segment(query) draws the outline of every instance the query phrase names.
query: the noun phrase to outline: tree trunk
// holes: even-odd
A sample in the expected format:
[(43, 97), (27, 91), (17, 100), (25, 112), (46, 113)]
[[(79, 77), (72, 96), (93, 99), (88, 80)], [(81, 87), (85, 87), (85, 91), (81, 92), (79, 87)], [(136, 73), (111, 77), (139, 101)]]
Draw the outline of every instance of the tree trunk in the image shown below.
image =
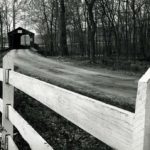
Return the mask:
[(95, 38), (96, 28), (96, 24), (94, 20), (93, 9), (94, 4), (96, 0), (91, 0), (90, 4), (88, 1), (89, 0), (85, 0), (87, 6), (89, 18), (88, 29), (89, 27), (89, 32), (91, 47), (91, 60), (94, 64), (96, 62), (95, 51)]
[(66, 29), (66, 22), (65, 13), (65, 9), (64, 0), (60, 0), (60, 47), (59, 47), (61, 51), (61, 55), (64, 56), (68, 56), (69, 54), (67, 44)]
[(133, 59), (135, 64), (136, 60), (136, 15), (135, 4), (135, 0), (133, 0), (132, 3), (131, 7), (132, 9), (133, 17), (132, 15), (133, 27), (133, 41), (132, 39), (133, 43)]
[(78, 24), (79, 36), (79, 40), (78, 38), (80, 47), (81, 55), (83, 57), (85, 52), (84, 41), (84, 36), (82, 26), (82, 21), (81, 20), (79, 11), (80, 11), (78, 6), (77, 6), (76, 10), (77, 12), (78, 20)]

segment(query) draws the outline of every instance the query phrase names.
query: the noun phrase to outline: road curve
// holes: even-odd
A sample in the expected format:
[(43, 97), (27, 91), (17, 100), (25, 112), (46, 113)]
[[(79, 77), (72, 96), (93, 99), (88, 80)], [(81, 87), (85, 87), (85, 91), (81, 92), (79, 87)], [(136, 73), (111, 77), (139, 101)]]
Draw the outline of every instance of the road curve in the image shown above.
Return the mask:
[(97, 70), (85, 69), (82, 67), (77, 67), (72, 65), (68, 65), (59, 61), (52, 59), (43, 57), (30, 50), (15, 50), (15, 64), (20, 72), (33, 76), (46, 81), (77, 92), (93, 97), (99, 99), (105, 98), (108, 99), (113, 99), (111, 100), (116, 101), (119, 103), (125, 103), (133, 105), (135, 104), (136, 93), (137, 87), (137, 82), (138, 78), (136, 77), (132, 77), (124, 75), (119, 75), (114, 73), (113, 70), (110, 74), (110, 71), (105, 73), (100, 69)]

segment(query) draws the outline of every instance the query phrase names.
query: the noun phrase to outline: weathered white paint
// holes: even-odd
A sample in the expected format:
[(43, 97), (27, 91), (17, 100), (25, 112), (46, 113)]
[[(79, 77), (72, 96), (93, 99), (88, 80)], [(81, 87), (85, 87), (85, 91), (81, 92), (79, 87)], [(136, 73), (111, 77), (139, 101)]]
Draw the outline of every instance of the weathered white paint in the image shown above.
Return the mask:
[(11, 136), (8, 135), (7, 138), (8, 146), (8, 150), (19, 150), (15, 143), (14, 142)]
[[(3, 110), (3, 102), (1, 98), (0, 99), (0, 110), (1, 114)], [(0, 140), (2, 140), (2, 133), (0, 131)]]
[(69, 91), (58, 87), (30, 77), (21, 74), (10, 70), (10, 76), (9, 83), (22, 91), (36, 99), (45, 105), (66, 118), (75, 124), (96, 137), (114, 148), (122, 150), (129, 150), (132, 145), (132, 134), (133, 130), (132, 129), (134, 114), (129, 112), (110, 105), (108, 105), (85, 96)]
[(53, 148), (38, 134), (24, 119), (12, 108), (14, 107), (8, 106), (9, 114), (9, 116), (8, 117), (12, 124), (15, 126), (22, 136), (30, 146), (31, 149), (34, 150), (53, 150)]
[(135, 116), (133, 132), (133, 150), (150, 150), (150, 68), (143, 76), (139, 81), (138, 85), (138, 89), (136, 103), (136, 107)]
[(0, 111), (2, 114), (3, 110), (3, 101), (0, 97)]
[[(10, 75), (9, 82), (12, 86), (9, 85), (4, 83), (3, 89), (7, 91), (2, 98), (6, 99), (3, 105), (5, 106), (7, 101), (13, 103), (13, 99), (11, 97), (13, 94), (12, 85), (14, 86), (37, 100), (58, 113), (72, 122), (83, 129), (96, 137), (102, 141), (116, 149), (121, 150), (130, 150), (128, 149), (137, 150), (149, 150), (150, 148), (150, 98), (150, 68), (143, 77), (139, 80), (135, 114), (118, 108), (95, 100), (81, 95), (38, 80), (18, 73), (10, 70)], [(35, 130), (14, 110), (12, 106), (8, 106), (9, 110), (9, 119), (16, 127), (22, 135), (25, 140), (31, 145), (31, 149), (42, 150), (53, 149), (46, 143), (45, 143), (43, 138), (39, 136)], [(4, 59), (8, 64), (4, 63), (4, 69), (13, 69), (12, 61), (8, 55)], [(4, 128), (8, 128), (8, 134), (12, 132), (12, 126), (10, 123)], [(2, 73), (2, 69), (0, 69), (0, 81), (3, 80), (5, 81), (5, 72), (3, 79)], [(2, 111), (2, 101), (0, 98), (0, 111)], [(6, 116), (6, 107), (4, 107), (3, 111)], [(43, 148), (44, 144), (49, 147)], [(32, 140), (34, 138), (39, 139), (37, 140)], [(7, 62), (8, 58), (10, 60)], [(8, 121), (6, 117), (5, 120)], [(8, 95), (5, 94), (8, 92)], [(10, 130), (9, 128), (10, 124)]]
[[(6, 70), (10, 69), (13, 70), (14, 70), (14, 66), (13, 61), (12, 53), (10, 53), (4, 57), (3, 60), (3, 108), (2, 121), (2, 125), (5, 129), (2, 133), (2, 143), (6, 143), (6, 135), (10, 134), (9, 135), (13, 138), (13, 126), (10, 122), (7, 117), (7, 106), (8, 104), (12, 106), (14, 105), (14, 87), (6, 83), (7, 77), (5, 76), (9, 74), (6, 74)], [(5, 149), (6, 149), (6, 144), (2, 144), (2, 148)]]
[(4, 69), (0, 68), (0, 81), (3, 81), (3, 70)]
[[(33, 150), (52, 150), (52, 149), (43, 138), (39, 135), (38, 134), (22, 117), (10, 106), (9, 111), (9, 116), (8, 116), (10, 121), (11, 121), (22, 135), (25, 140), (26, 140), (28, 144), (29, 143), (32, 149)], [(8, 150), (17, 150), (17, 148), (11, 137), (12, 136), (7, 136), (8, 140), (8, 142), (7, 140), (9, 148)], [(0, 112), (2, 112), (3, 102), (1, 98), (0, 101)], [(38, 141), (38, 145), (37, 143)]]

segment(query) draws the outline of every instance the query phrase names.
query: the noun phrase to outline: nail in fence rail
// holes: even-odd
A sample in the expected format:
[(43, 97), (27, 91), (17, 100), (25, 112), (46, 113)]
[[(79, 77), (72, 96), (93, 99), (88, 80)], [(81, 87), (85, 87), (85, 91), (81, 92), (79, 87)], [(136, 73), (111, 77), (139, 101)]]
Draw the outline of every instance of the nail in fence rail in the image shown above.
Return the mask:
[[(32, 150), (53, 150), (53, 148), (36, 132), (20, 115), (13, 109), (14, 101), (14, 86), (13, 86), (9, 83), (10, 77), (10, 71), (14, 70), (14, 68), (13, 57), (14, 53), (10, 53), (4, 57), (3, 62), (3, 69), (4, 70), (0, 69), (0, 80), (3, 81), (3, 101), (0, 101), (0, 111), (2, 111), (2, 125), (4, 129), (2, 133), (2, 141), (1, 148), (3, 148), (5, 150), (13, 150), (18, 149), (13, 140), (13, 125), (16, 127), (21, 134), (25, 141), (26, 140), (27, 141), (29, 145)], [(2, 70), (3, 72), (3, 77), (2, 74)]]
[[(107, 144), (116, 149), (121, 150), (150, 150), (150, 111), (150, 86), (149, 82), (150, 76), (150, 68), (146, 73), (139, 81), (138, 88), (137, 98), (136, 103), (136, 109), (135, 113), (131, 113), (122, 109), (109, 105), (103, 103), (82, 95), (66, 90), (50, 84), (44, 82), (10, 70), (9, 73), (4, 71), (4, 76), (1, 75), (2, 70), (0, 68), (0, 80), (3, 80), (4, 86), (15, 87), (19, 89), (29, 95), (56, 112), (69, 120), (78, 126)], [(6, 102), (3, 102), (4, 108), (3, 112), (4, 122), (6, 118), (9, 123), (12, 122), (13, 125), (20, 129), (20, 132), (24, 138), (29, 143), (30, 147), (32, 145), (32, 141), (26, 138), (26, 136), (20, 125), (15, 122), (15, 118), (20, 121), (24, 118), (18, 117), (17, 112), (13, 109), (13, 105), (8, 105), (6, 110)], [(30, 134), (30, 128), (23, 123), (26, 127), (26, 133)], [(3, 70), (11, 69), (11, 67), (6, 67), (4, 66)], [(0, 111), (2, 108), (2, 101), (0, 101)], [(6, 58), (10, 60), (10, 56), (6, 56), (4, 59)], [(42, 150), (35, 147), (31, 149)], [(35, 134), (35, 138), (40, 135)], [(13, 141), (13, 136), (9, 136)], [(7, 91), (3, 94), (8, 94)], [(3, 136), (7, 134), (4, 132)], [(13, 142), (9, 139), (10, 143)], [(5, 78), (8, 76), (9, 79)], [(6, 99), (5, 97), (2, 98)], [(11, 127), (12, 130), (12, 124)]]
[[(22, 136), (25, 141), (27, 141), (27, 142), (32, 150), (53, 150), (53, 149), (38, 133), (27, 123), (28, 122), (24, 120), (19, 113), (17, 113), (13, 107), (9, 105), (8, 107), (9, 113), (8, 118), (9, 120), (12, 124), (13, 125), (17, 128), (19, 132)], [(6, 146), (5, 146), (7, 150), (12, 150), (12, 147), (17, 150), (17, 147), (12, 138), (10, 135), (6, 135)], [(0, 101), (0, 112), (4, 111), (2, 109), (3, 102), (1, 98)]]
[(2, 127), (6, 128), (5, 129), (4, 131), (3, 129), (2, 136), (2, 146), (0, 146), (4, 149), (7, 149), (7, 145), (6, 136), (9, 135), (13, 138), (13, 126), (8, 119), (8, 107), (6, 106), (11, 105), (13, 108), (14, 102), (14, 87), (9, 84), (8, 85), (9, 79), (9, 70), (14, 70), (13, 58), (12, 54), (14, 53), (10, 53), (6, 55), (3, 59), (3, 106), (2, 123)]

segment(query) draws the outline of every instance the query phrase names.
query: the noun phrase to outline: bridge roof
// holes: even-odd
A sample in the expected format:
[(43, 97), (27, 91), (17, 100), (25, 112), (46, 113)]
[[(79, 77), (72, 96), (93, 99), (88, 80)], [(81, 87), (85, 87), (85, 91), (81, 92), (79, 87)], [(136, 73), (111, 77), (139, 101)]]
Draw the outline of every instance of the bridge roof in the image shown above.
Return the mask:
[(16, 28), (16, 29), (9, 32), (8, 35), (9, 36), (16, 34), (24, 35), (28, 34), (26, 35), (34, 36), (34, 33), (27, 30), (21, 27), (20, 27)]

